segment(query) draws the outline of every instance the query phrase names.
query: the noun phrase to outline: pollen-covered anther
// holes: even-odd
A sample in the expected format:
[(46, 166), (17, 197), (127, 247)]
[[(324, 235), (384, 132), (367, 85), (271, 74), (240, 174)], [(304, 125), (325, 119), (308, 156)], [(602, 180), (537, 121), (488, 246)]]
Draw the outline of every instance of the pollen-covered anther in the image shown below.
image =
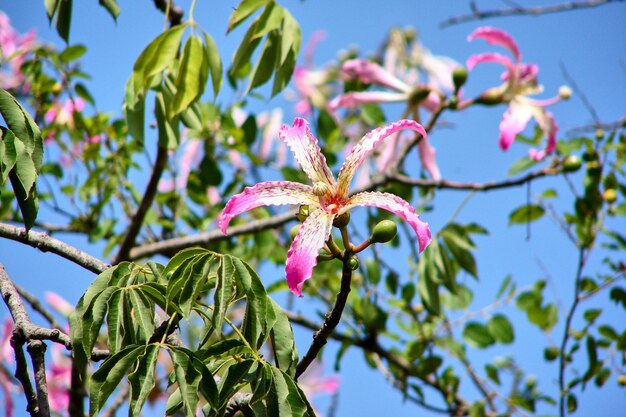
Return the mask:
[(331, 193), (332, 192), (332, 188), (327, 184), (323, 182), (315, 182), (313, 186), (313, 194), (314, 194), (319, 197), (327, 195)]

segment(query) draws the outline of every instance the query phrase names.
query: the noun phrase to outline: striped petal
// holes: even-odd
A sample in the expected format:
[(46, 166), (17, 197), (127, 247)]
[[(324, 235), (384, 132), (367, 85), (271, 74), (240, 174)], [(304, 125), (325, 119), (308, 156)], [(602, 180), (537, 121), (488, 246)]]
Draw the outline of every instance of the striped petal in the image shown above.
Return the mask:
[(353, 92), (344, 94), (337, 97), (330, 101), (328, 106), (331, 111), (335, 111), (340, 108), (351, 107), (357, 107), (365, 104), (374, 103), (404, 102), (409, 99), (408, 93), (401, 93), (378, 91), (366, 91), (364, 92)]
[(349, 78), (358, 78), (363, 82), (369, 84), (375, 84), (389, 87), (398, 91), (407, 93), (411, 91), (411, 87), (381, 66), (375, 63), (362, 59), (353, 59), (345, 62), (342, 66), (342, 70)]
[(431, 238), (431, 234), (428, 223), (421, 221), (415, 210), (408, 202), (393, 194), (377, 192), (363, 192), (355, 195), (349, 198), (346, 204), (339, 213), (340, 214), (347, 211), (356, 206), (368, 206), (382, 208), (395, 214), (407, 222), (413, 229), (417, 235), (419, 250), (421, 252), (430, 244)]
[(418, 144), (418, 151), (419, 157), (423, 166), (429, 173), (432, 179), (437, 181), (441, 180), (441, 176), (440, 171), (435, 159), (435, 148), (431, 146), (427, 138), (428, 137), (423, 137)]
[(301, 290), (303, 283), (311, 277), (313, 269), (317, 263), (317, 258), (322, 248), (330, 235), (332, 223), (334, 216), (321, 208), (312, 212), (307, 218), (300, 228), (292, 243), (287, 255), (286, 268), (286, 281), (291, 291), (298, 296), (302, 297)]
[(532, 106), (514, 101), (512, 101), (507, 109), (499, 126), (500, 132), (499, 145), (502, 150), (507, 150), (515, 140), (517, 134), (525, 129), (532, 114)]
[(327, 184), (334, 188), (335, 182), (333, 175), (327, 165), (326, 159), (322, 153), (318, 144), (318, 140), (311, 134), (307, 121), (301, 118), (296, 118), (291, 128), (286, 125), (282, 126), (279, 132), (279, 136), (290, 148), (296, 160), (313, 184), (318, 182), (322, 182)]
[(318, 206), (319, 204), (318, 198), (313, 193), (313, 187), (300, 183), (285, 181), (271, 181), (259, 183), (251, 187), (246, 187), (242, 193), (233, 196), (227, 203), (218, 220), (218, 224), (223, 234), (225, 234), (229, 223), (232, 218), (242, 213), (257, 207), (271, 205), (284, 205), (288, 204), (301, 205), (300, 204)]
[(373, 130), (363, 137), (357, 145), (355, 145), (351, 152), (347, 157), (340, 171), (338, 178), (338, 183), (337, 196), (341, 198), (346, 198), (348, 194), (348, 189), (351, 181), (357, 169), (365, 159), (379, 143), (389, 136), (404, 129), (410, 129), (415, 131), (422, 135), (425, 139), (427, 135), (423, 127), (415, 121), (405, 119), (391, 124), (387, 126)]
[(493, 45), (499, 45), (509, 50), (515, 57), (516, 61), (520, 62), (521, 55), (516, 42), (513, 37), (506, 32), (502, 30), (490, 27), (481, 27), (472, 32), (468, 37), (468, 41), (472, 41), (475, 39), (482, 39)]
[(497, 53), (483, 53), (481, 54), (477, 54), (470, 56), (466, 62), (466, 66), (470, 71), (477, 65), (483, 63), (489, 62), (501, 64), (507, 68), (510, 74), (516, 74), (516, 67), (512, 60), (508, 57)]

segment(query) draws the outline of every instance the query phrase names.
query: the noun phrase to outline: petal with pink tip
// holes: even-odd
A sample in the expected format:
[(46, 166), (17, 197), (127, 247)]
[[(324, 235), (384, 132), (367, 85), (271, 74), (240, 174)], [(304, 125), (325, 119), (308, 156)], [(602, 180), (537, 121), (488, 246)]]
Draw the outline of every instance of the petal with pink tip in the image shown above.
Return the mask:
[(470, 71), (477, 65), (483, 63), (496, 63), (500, 64), (504, 66), (508, 69), (509, 73), (516, 74), (516, 67), (512, 60), (508, 57), (497, 53), (483, 53), (470, 56), (466, 62), (466, 66)]
[(342, 66), (342, 70), (349, 78), (358, 78), (365, 83), (370, 84), (375, 84), (385, 86), (403, 92), (407, 93), (411, 91), (411, 87), (391, 73), (376, 63), (361, 59), (353, 59), (345, 62)]
[(521, 104), (515, 102), (511, 102), (506, 112), (504, 113), (503, 118), (499, 126), (500, 134), (499, 145), (502, 150), (507, 150), (515, 140), (517, 134), (524, 130), (532, 114), (530, 106)]
[(313, 136), (309, 128), (307, 121), (301, 118), (296, 118), (291, 128), (286, 125), (282, 126), (279, 132), (279, 137), (288, 145), (297, 161), (312, 183), (321, 182), (328, 184), (334, 188), (335, 182), (333, 175), (327, 165), (326, 159), (322, 153), (318, 144), (318, 140)]
[(407, 222), (413, 229), (417, 235), (419, 250), (421, 252), (430, 244), (431, 238), (431, 234), (428, 223), (421, 221), (415, 210), (408, 202), (393, 194), (377, 192), (363, 192), (355, 195), (349, 198), (345, 206), (340, 210), (339, 215), (347, 211), (356, 206), (368, 206), (382, 208), (395, 214)]
[(341, 198), (347, 197), (348, 189), (351, 181), (356, 171), (361, 164), (377, 145), (390, 135), (405, 129), (410, 129), (415, 131), (426, 139), (427, 135), (423, 127), (415, 121), (404, 119), (383, 127), (374, 130), (365, 135), (353, 148), (351, 152), (347, 157), (338, 175), (338, 182), (337, 195)]
[(556, 136), (558, 132), (558, 126), (554, 119), (554, 116), (543, 107), (530, 105), (532, 115), (543, 132), (545, 137), (547, 138), (547, 142), (545, 152), (547, 154), (554, 152), (556, 145)]
[(437, 164), (435, 158), (435, 148), (431, 146), (427, 138), (428, 137), (423, 137), (418, 144), (418, 151), (419, 157), (424, 168), (428, 171), (431, 176), (432, 180), (441, 180), (441, 175)]
[(506, 32), (502, 30), (491, 27), (482, 27), (477, 29), (468, 36), (468, 41), (472, 41), (475, 39), (482, 39), (493, 45), (499, 45), (511, 51), (517, 61), (519, 62), (521, 57), (519, 49), (516, 42), (513, 37)]
[(322, 248), (330, 235), (332, 223), (334, 216), (322, 209), (318, 209), (311, 213), (302, 225), (292, 243), (287, 255), (286, 268), (286, 277), (287, 283), (291, 291), (298, 296), (302, 297), (301, 290), (303, 283), (311, 277), (314, 268), (317, 263), (317, 258)]
[(366, 91), (364, 92), (353, 92), (340, 95), (329, 102), (329, 108), (331, 111), (335, 111), (340, 108), (351, 107), (357, 107), (361, 105), (372, 103), (378, 103), (401, 102), (407, 101), (409, 97), (407, 93), (401, 93), (378, 91)]
[(242, 213), (257, 207), (271, 205), (300, 204), (318, 206), (319, 202), (317, 198), (313, 193), (313, 187), (300, 183), (285, 181), (271, 181), (259, 183), (253, 186), (245, 188), (242, 193), (233, 196), (227, 203), (218, 220), (218, 224), (223, 234), (225, 234), (229, 223), (232, 218)]

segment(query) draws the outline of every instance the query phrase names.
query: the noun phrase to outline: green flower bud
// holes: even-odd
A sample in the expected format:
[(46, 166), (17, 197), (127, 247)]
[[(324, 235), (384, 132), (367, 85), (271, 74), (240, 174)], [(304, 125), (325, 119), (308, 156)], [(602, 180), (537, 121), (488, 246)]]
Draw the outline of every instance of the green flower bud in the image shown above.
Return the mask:
[(346, 212), (334, 218), (333, 222), (333, 226), (340, 228), (344, 227), (348, 225), (350, 221), (350, 212)]
[(459, 66), (454, 69), (452, 74), (453, 84), (454, 82), (455, 91), (458, 91), (466, 82), (468, 77), (468, 73), (466, 68)]
[(601, 140), (604, 138), (604, 130), (600, 129), (597, 129), (595, 132), (595, 136), (596, 140), (600, 141)]
[(619, 375), (617, 379), (619, 385), (622, 386), (626, 386), (626, 374), (621, 374), (623, 375)]
[(309, 206), (307, 205), (302, 205), (299, 207), (299, 211), (296, 215), (297, 219), (302, 222), (304, 222), (309, 215)]
[(612, 189), (606, 189), (603, 193), (603, 200), (610, 204), (615, 202), (617, 199), (617, 193), (615, 189), (611, 188)]
[(373, 230), (370, 240), (373, 243), (385, 243), (390, 241), (396, 236), (397, 232), (397, 226), (394, 221), (388, 220), (383, 220), (376, 225)]
[(410, 94), (409, 101), (412, 105), (416, 105), (427, 98), (430, 93), (430, 89), (428, 88), (424, 88), (420, 87), (415, 90)]
[(290, 230), (290, 236), (292, 240), (296, 238), (295, 237), (299, 231), (301, 226), (300, 224), (293, 226)]
[(352, 271), (357, 270), (359, 267), (360, 263), (357, 257), (356, 256), (352, 256), (349, 261), (349, 266)]
[(563, 171), (568, 172), (573, 172), (577, 171), (581, 168), (582, 164), (582, 162), (581, 158), (575, 155), (568, 155), (563, 162)]

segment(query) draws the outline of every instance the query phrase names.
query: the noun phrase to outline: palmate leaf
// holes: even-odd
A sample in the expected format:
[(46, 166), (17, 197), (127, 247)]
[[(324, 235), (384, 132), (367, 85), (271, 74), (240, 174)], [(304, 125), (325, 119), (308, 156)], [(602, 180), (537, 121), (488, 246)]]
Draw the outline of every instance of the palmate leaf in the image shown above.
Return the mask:
[(158, 355), (161, 345), (159, 344), (150, 344), (145, 347), (145, 352), (140, 356), (139, 361), (134, 371), (129, 374), (128, 379), (130, 386), (129, 399), (130, 397), (129, 408), (129, 416), (140, 416), (142, 408), (148, 396), (155, 386), (154, 371), (158, 359)]
[(183, 407), (186, 416), (193, 417), (196, 415), (196, 408), (199, 400), (198, 393), (199, 391), (214, 409), (218, 403), (218, 390), (216, 382), (206, 366), (193, 351), (185, 348), (173, 346), (169, 348), (174, 367), (175, 376), (181, 395)]
[(227, 33), (233, 30), (241, 23), (260, 8), (267, 5), (273, 0), (242, 0), (233, 13), (229, 19)]
[(292, 327), (287, 316), (283, 310), (275, 301), (271, 300), (270, 306), (274, 311), (276, 317), (276, 321), (272, 327), (270, 333), (271, 345), (277, 366), (280, 369), (292, 379), (295, 375), (295, 370), (298, 360), (298, 354), (294, 339)]
[(200, 98), (204, 90), (208, 80), (209, 70), (209, 58), (199, 36), (193, 34), (187, 40), (183, 49), (181, 61), (175, 83), (177, 90), (172, 102), (171, 111), (174, 115), (183, 111), (193, 102)]
[(309, 402), (304, 394), (291, 377), (287, 375), (278, 368), (271, 367), (273, 378), (273, 385), (270, 391), (271, 395), (268, 396), (268, 401), (276, 400), (277, 407), (273, 404), (271, 408), (277, 408), (279, 412), (276, 415), (288, 417), (292, 416), (297, 417), (314, 417), (315, 414)]
[(147, 347), (145, 345), (141, 346), (131, 345), (105, 360), (98, 370), (91, 376), (89, 385), (90, 393), (90, 407), (89, 416), (96, 416), (110, 395), (119, 385), (124, 377), (130, 370), (139, 357), (145, 352)]

